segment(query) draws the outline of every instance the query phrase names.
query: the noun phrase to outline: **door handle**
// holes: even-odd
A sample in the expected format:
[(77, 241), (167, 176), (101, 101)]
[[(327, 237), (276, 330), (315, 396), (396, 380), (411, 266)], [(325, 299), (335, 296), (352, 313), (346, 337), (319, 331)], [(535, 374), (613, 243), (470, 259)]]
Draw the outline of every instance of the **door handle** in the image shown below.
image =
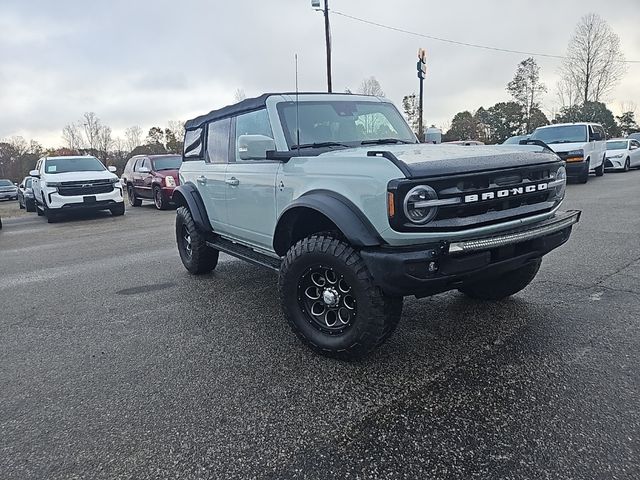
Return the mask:
[(207, 178), (203, 175), (199, 175), (201, 176), (197, 177), (196, 181), (201, 184), (206, 184), (207, 182)]
[(237, 178), (233, 177), (230, 178), (225, 180), (225, 184), (226, 183), (231, 186), (238, 186), (240, 182), (239, 181)]

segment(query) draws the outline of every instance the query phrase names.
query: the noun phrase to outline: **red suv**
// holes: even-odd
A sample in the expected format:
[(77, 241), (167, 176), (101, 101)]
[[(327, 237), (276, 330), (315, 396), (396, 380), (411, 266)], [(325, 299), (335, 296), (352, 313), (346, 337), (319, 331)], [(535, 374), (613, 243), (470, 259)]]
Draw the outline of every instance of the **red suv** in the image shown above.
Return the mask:
[(174, 188), (179, 185), (179, 178), (178, 171), (182, 162), (182, 156), (173, 154), (167, 155), (137, 155), (128, 160), (121, 178), (122, 184), (126, 187), (130, 205), (136, 207), (141, 205), (143, 199), (149, 199), (154, 201), (156, 207), (161, 210), (167, 209), (172, 200)]

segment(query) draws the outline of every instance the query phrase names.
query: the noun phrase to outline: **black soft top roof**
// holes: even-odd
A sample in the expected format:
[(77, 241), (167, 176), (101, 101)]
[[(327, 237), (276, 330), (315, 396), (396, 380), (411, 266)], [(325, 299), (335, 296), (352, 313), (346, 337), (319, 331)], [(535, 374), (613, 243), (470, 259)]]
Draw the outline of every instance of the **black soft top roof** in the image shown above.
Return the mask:
[[(287, 95), (292, 96), (297, 94), (294, 92), (278, 92), (276, 93), (264, 93), (258, 97), (245, 99), (235, 104), (226, 106), (217, 110), (213, 110), (207, 114), (199, 116), (187, 121), (185, 125), (185, 130), (194, 130), (211, 121), (218, 120), (232, 116), (257, 110), (265, 107), (267, 98), (276, 95)], [(332, 95), (326, 92), (298, 92), (299, 95)], [(333, 95), (349, 95), (344, 93), (336, 93)]]

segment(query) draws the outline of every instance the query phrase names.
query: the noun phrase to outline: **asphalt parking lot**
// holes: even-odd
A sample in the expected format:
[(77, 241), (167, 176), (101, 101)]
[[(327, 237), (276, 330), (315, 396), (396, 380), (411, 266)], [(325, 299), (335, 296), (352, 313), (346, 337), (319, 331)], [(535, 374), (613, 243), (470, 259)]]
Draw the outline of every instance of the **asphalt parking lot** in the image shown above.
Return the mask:
[(534, 284), (510, 300), (493, 304), (473, 301), (454, 291), (423, 300), (407, 299), (398, 332), (370, 358), (353, 364), (316, 356), (297, 341), (280, 315), (274, 274), (225, 256), (213, 274), (198, 278), (188, 275), (180, 263), (173, 237), (174, 211), (159, 212), (149, 204), (116, 218), (107, 213), (49, 224), (34, 214), (5, 219), (0, 235), (0, 479), (124, 478), (532, 478), (632, 479), (640, 475), (640, 171), (591, 178), (587, 185), (569, 185), (565, 207), (583, 209), (583, 216), (569, 243), (547, 257)]

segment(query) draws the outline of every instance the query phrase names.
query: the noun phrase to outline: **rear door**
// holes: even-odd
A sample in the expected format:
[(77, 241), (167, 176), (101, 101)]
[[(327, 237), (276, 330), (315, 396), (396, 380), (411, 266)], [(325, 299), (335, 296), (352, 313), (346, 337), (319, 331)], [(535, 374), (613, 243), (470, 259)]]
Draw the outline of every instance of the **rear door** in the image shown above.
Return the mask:
[[(272, 237), (276, 220), (276, 204), (275, 197), (277, 172), (282, 162), (267, 159), (265, 154), (248, 159), (242, 159), (238, 141), (242, 135), (261, 135), (265, 141), (274, 137), (266, 108), (255, 111), (236, 116), (233, 127), (231, 157), (226, 173), (226, 198), (228, 227), (231, 234), (256, 247), (272, 251)], [(242, 151), (242, 156), (247, 157), (246, 152)]]

